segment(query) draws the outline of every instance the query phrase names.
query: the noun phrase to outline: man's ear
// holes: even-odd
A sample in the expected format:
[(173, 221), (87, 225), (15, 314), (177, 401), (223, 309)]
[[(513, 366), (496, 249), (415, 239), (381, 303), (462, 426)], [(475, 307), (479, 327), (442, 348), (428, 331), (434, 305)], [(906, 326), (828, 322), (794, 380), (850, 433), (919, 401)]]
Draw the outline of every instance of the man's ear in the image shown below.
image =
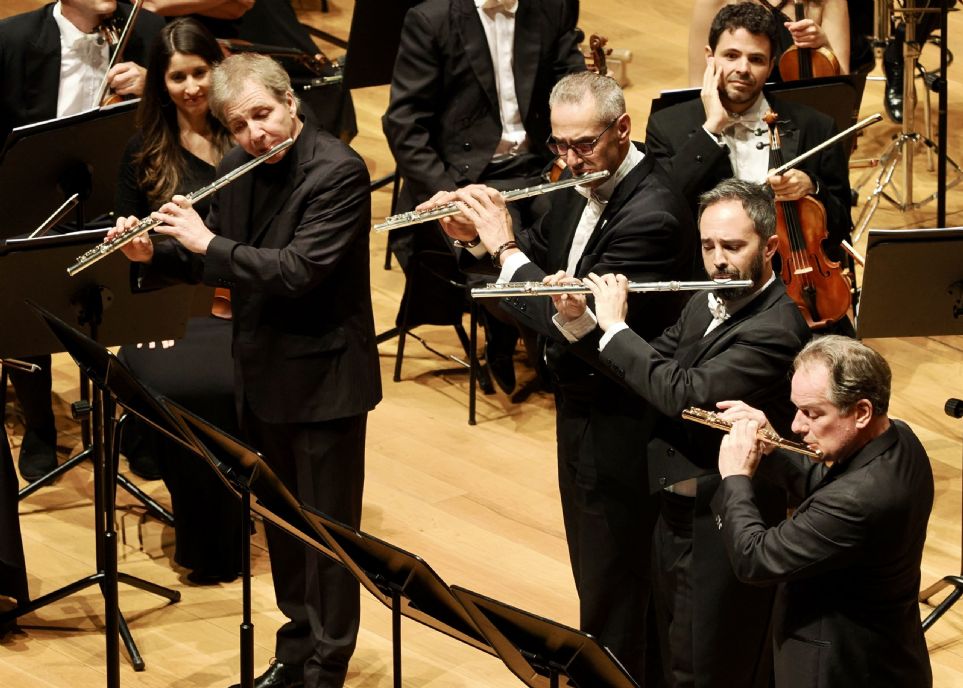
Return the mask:
[(872, 404), (868, 399), (861, 399), (855, 403), (853, 410), (856, 426), (859, 430), (867, 427), (872, 420), (874, 416)]

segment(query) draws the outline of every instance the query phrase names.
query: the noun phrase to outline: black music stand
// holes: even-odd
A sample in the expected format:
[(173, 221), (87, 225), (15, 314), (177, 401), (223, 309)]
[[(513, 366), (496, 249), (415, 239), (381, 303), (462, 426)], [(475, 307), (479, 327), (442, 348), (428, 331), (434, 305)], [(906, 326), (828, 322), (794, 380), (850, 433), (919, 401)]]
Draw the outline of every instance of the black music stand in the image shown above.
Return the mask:
[(168, 417), (172, 418), (192, 445), (192, 449), (215, 470), (228, 489), (241, 499), (243, 524), (242, 531), (242, 622), (240, 628), (240, 688), (254, 688), (254, 627), (251, 617), (250, 517), (252, 511), (319, 552), (340, 563), (341, 559), (320, 539), (316, 530), (302, 515), (299, 502), (277, 477), (259, 452), (171, 400), (162, 397), (160, 401)]
[(585, 633), (458, 586), (452, 586), (452, 590), (503, 662), (529, 688), (559, 688), (562, 677), (566, 678), (566, 685), (576, 688), (639, 688), (637, 684), (611, 652), (592, 636)]
[(307, 520), (365, 589), (392, 611), (392, 626), (393, 685), (397, 688), (402, 686), (401, 659), (401, 616), (405, 616), (490, 654), (495, 652), (447, 585), (423, 559), (394, 545), (335, 520), (303, 504), (300, 509)]
[[(930, 336), (963, 334), (963, 228), (951, 229), (869, 230), (866, 256), (866, 264), (856, 325), (859, 338), (874, 337)], [(961, 541), (961, 558), (960, 575), (947, 576), (920, 592), (919, 601), (924, 604), (947, 586), (955, 588), (921, 623), (925, 632), (963, 595), (963, 541)], [(945, 410), (950, 414), (949, 401)]]
[(119, 686), (119, 653), (118, 636), (123, 639), (135, 670), (142, 671), (145, 665), (119, 608), (118, 583), (123, 582), (136, 588), (158, 595), (173, 603), (180, 599), (180, 593), (129, 574), (118, 572), (117, 547), (115, 525), (115, 483), (118, 440), (120, 424), (112, 424), (116, 395), (112, 396), (115, 377), (126, 392), (131, 376), (111, 352), (96, 341), (75, 329), (46, 309), (32, 303), (30, 305), (93, 384), (91, 459), (94, 463), (96, 560), (97, 572), (1, 615), (0, 622), (10, 621), (95, 584), (101, 588), (105, 605), (105, 628), (107, 685), (112, 688)]
[(858, 338), (952, 335), (963, 334), (963, 228), (948, 229), (870, 230), (867, 242), (866, 263), (862, 281), (861, 296), (856, 323)]
[[(120, 254), (109, 256), (71, 279), (65, 269), (80, 254), (102, 241), (105, 230), (87, 230), (68, 234), (0, 241), (0, 311), (19, 327), (5, 328), (0, 335), (0, 357), (12, 357), (63, 351), (63, 344), (35, 318), (25, 299), (30, 297), (64, 320), (82, 326), (93, 339), (111, 346), (182, 337), (186, 328), (194, 286), (176, 285), (162, 290), (132, 293), (130, 286), (130, 262)], [(89, 434), (85, 433), (83, 444), (85, 449), (20, 491), (21, 500), (52, 481), (88, 457), (91, 444)], [(121, 474), (116, 481), (146, 506), (156, 516), (168, 524), (173, 522), (171, 514)], [(81, 412), (88, 410), (85, 379), (81, 370)], [(43, 280), (42, 294), (36, 286), (39, 275)], [(151, 318), (142, 317), (143, 313), (151, 313)]]
[(0, 231), (0, 239), (31, 232), (55, 209), (74, 193), (80, 194), (75, 229), (84, 229), (88, 219), (109, 212), (113, 207), (117, 176), (126, 143), (134, 132), (134, 115), (139, 99), (75, 115), (16, 128), (7, 137), (0, 155), (0, 216), (4, 223)]

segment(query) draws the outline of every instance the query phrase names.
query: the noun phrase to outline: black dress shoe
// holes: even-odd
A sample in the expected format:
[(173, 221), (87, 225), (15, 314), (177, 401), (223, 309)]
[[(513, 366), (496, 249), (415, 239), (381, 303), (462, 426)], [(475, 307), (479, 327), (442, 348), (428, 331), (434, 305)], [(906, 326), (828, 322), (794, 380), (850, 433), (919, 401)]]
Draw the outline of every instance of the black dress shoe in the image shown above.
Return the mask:
[(32, 482), (46, 475), (58, 466), (56, 451), (56, 431), (27, 429), (23, 438), (18, 459), (18, 465), (21, 476), (26, 480)]
[[(254, 688), (302, 688), (304, 684), (303, 673), (303, 666), (299, 664), (286, 664), (273, 659), (271, 663), (265, 672), (254, 680)], [(239, 684), (234, 684), (229, 688), (240, 688)]]

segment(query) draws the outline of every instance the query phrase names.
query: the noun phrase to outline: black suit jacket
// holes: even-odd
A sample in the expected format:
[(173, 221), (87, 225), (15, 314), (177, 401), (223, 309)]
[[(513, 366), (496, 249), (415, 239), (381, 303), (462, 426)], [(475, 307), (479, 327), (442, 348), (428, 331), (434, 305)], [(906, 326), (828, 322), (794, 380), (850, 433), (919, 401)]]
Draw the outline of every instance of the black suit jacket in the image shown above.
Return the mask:
[[(231, 289), (234, 333), (233, 348), (237, 379), (253, 412), (264, 421), (275, 423), (316, 422), (357, 415), (371, 410), (381, 398), (380, 369), (375, 342), (369, 276), (370, 193), (368, 173), (360, 157), (339, 140), (307, 123), (289, 153), (291, 169), (285, 192), (270, 198), (269, 206), (255, 213), (266, 221), (253, 225), (251, 202), (260, 167), (216, 193), (205, 224), (217, 234), (201, 261), (169, 242), (158, 247), (148, 277), (157, 272)], [(218, 170), (218, 176), (251, 158), (238, 147), (226, 155)]]
[(741, 580), (760, 585), (781, 584), (777, 596), (774, 635), (777, 686), (781, 688), (873, 686), (931, 687), (931, 670), (919, 614), (920, 564), (934, 492), (932, 471), (925, 450), (907, 424), (893, 420), (890, 428), (842, 464), (829, 468), (793, 453), (778, 451), (763, 459), (760, 469), (766, 479), (775, 480), (801, 502), (791, 517), (767, 530), (754, 505), (752, 483), (742, 475), (725, 479), (712, 502), (733, 567)]
[[(390, 104), (383, 118), (384, 132), (412, 199), (422, 200), (441, 190), (451, 190), (483, 179), (483, 171), (492, 158), (501, 136), (501, 125), (493, 65), (485, 33), (472, 0), (428, 0), (409, 10), (405, 18), (391, 86)], [(577, 15), (565, 0), (521, 0), (517, 7), (513, 58), (516, 91), (522, 119), (534, 154), (547, 161), (552, 158), (544, 144), (550, 133), (548, 96), (556, 81), (566, 73), (585, 70), (583, 57), (577, 48), (574, 27)]]
[[(59, 29), (53, 17), (54, 3), (35, 10), (0, 20), (0, 77), (4, 86), (0, 91), (0, 137), (5, 137), (12, 128), (56, 118), (61, 58)], [(150, 44), (164, 25), (164, 19), (144, 9), (138, 16), (129, 42), (124, 53), (124, 59), (146, 66)], [(118, 3), (118, 11), (126, 18), (131, 12), (130, 5)]]
[[(648, 446), (649, 484), (654, 490), (690, 477), (699, 477), (694, 510), (690, 575), (694, 624), (692, 635), (696, 685), (717, 688), (763, 688), (768, 685), (770, 654), (769, 622), (773, 598), (772, 591), (739, 584), (731, 570), (708, 504), (719, 482), (717, 463), (722, 432), (680, 419), (681, 411), (691, 405), (714, 411), (717, 400), (743, 399), (764, 410), (780, 433), (788, 434), (793, 411), (789, 398), (789, 372), (792, 360), (810, 336), (810, 330), (777, 278), (761, 294), (704, 337), (711, 319), (705, 292), (697, 292), (685, 307), (677, 323), (650, 343), (629, 329), (616, 334), (600, 354), (600, 360), (658, 411), (654, 436)], [(767, 523), (775, 524), (785, 516), (786, 501), (783, 492), (760, 484), (757, 489), (758, 506)]]
[[(697, 98), (665, 109), (653, 114), (647, 122), (646, 143), (651, 153), (669, 169), (673, 179), (696, 213), (699, 194), (712, 188), (719, 182), (734, 176), (726, 147), (721, 147), (704, 131), (705, 113), (701, 100)], [(826, 208), (830, 245), (837, 246), (842, 239), (848, 238), (851, 227), (851, 196), (846, 155), (838, 142), (799, 164), (799, 168), (807, 173), (820, 188), (816, 197)], [(837, 133), (834, 122), (827, 116), (809, 107), (780, 100), (767, 94), (767, 100), (779, 116), (783, 160), (788, 161), (818, 145)]]
[[(575, 344), (568, 343), (552, 320), (555, 310), (550, 298), (508, 298), (501, 305), (518, 322), (540, 333), (549, 367), (556, 380), (560, 423), (564, 422), (568, 403), (591, 405), (591, 437), (586, 440), (589, 455), (582, 457), (581, 480), (595, 480), (607, 494), (620, 496), (605, 503), (611, 522), (622, 525), (636, 539), (648, 490), (642, 453), (650, 427), (642, 421), (646, 403), (607, 375), (607, 369), (600, 365), (595, 334)], [(576, 269), (577, 277), (595, 273), (621, 272), (635, 281), (691, 280), (697, 232), (683, 200), (671, 189), (665, 171), (647, 154), (615, 189), (597, 223)], [(564, 267), (586, 199), (571, 188), (541, 197), (544, 214), (534, 227), (516, 232), (519, 245), (532, 262), (516, 271), (514, 279), (535, 281)], [(630, 320), (644, 332), (655, 334), (676, 318), (688, 293), (634, 294), (630, 300)], [(625, 546), (639, 547), (638, 541)]]

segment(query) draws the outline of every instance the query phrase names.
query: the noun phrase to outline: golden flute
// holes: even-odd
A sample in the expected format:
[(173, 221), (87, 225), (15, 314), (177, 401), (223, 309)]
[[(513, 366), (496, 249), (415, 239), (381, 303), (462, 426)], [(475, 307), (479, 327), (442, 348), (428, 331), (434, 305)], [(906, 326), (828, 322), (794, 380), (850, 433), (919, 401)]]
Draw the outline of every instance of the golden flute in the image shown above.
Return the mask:
[[(804, 444), (785, 439), (769, 428), (758, 428), (756, 437), (763, 442), (795, 452), (816, 459), (822, 459), (821, 451), (811, 449)], [(732, 429), (733, 423), (721, 417), (717, 413), (694, 407), (690, 407), (682, 412), (682, 418), (728, 432)]]

